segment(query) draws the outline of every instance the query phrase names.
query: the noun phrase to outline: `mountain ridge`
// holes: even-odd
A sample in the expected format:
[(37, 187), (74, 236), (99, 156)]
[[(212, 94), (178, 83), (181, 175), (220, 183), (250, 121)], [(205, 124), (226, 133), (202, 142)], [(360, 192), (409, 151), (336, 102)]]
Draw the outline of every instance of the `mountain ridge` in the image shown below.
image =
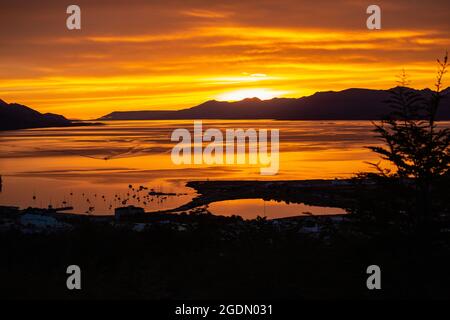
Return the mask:
[[(268, 100), (261, 100), (257, 98), (248, 98), (238, 101), (226, 101), (208, 100), (196, 106), (179, 110), (153, 110), (131, 111), (113, 111), (97, 120), (161, 120), (206, 119), (265, 119), (288, 120), (378, 120), (390, 112), (390, 108), (385, 102), (390, 96), (389, 90), (356, 88), (350, 88), (340, 91), (325, 91), (317, 92), (311, 95), (298, 98), (275, 98)], [(438, 120), (450, 120), (450, 107), (449, 88), (442, 91), (446, 96), (442, 101), (442, 106), (438, 115)], [(426, 97), (430, 95), (432, 91), (427, 88), (419, 90), (408, 88), (417, 92)]]
[(0, 99), (0, 131), (9, 130), (55, 127), (61, 127), (86, 125), (90, 124), (79, 122), (73, 122), (64, 117), (64, 116), (52, 113), (41, 113), (27, 106), (16, 103), (7, 103)]

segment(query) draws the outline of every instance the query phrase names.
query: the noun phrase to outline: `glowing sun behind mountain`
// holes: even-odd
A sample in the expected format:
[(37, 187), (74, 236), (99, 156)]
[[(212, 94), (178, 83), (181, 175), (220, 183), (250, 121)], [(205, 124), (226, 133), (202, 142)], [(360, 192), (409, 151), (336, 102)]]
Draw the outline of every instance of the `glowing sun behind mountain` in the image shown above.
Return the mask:
[(288, 92), (282, 91), (277, 91), (269, 89), (261, 88), (252, 88), (250, 89), (242, 89), (223, 93), (216, 98), (221, 101), (237, 101), (242, 100), (248, 98), (258, 98), (262, 100), (266, 100), (281, 96)]

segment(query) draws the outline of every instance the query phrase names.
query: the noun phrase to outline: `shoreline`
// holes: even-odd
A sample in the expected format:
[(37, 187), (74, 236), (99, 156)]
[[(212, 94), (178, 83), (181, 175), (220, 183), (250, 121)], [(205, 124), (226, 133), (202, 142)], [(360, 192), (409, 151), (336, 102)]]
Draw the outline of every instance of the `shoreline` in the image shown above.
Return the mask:
[[(130, 206), (126, 207), (116, 207), (116, 215), (90, 215), (64, 212), (73, 208), (22, 208), (10, 206), (0, 206), (0, 218), (19, 218), (25, 216), (41, 216), (50, 218), (60, 222), (77, 224), (87, 222), (109, 223), (113, 222), (146, 223), (166, 221), (177, 222), (193, 222), (200, 216), (205, 216), (214, 220), (232, 219), (245, 220), (238, 216), (224, 216), (211, 214), (206, 207), (211, 203), (219, 201), (243, 199), (257, 199), (281, 201), (288, 203), (303, 203), (309, 205), (328, 207), (336, 207), (348, 210), (353, 206), (352, 194), (356, 186), (351, 179), (333, 180), (318, 179), (314, 180), (282, 180), (274, 181), (246, 180), (188, 181), (186, 186), (194, 189), (199, 194), (187, 203), (173, 209), (145, 212), (142, 208)], [(347, 214), (327, 215), (305, 215), (299, 214), (298, 216), (270, 219), (270, 221), (292, 221), (309, 217), (314, 219), (324, 217), (328, 219), (338, 216), (342, 217)], [(255, 218), (246, 221), (254, 221), (259, 219)], [(117, 209), (121, 212), (119, 217)]]
[(185, 185), (197, 191), (198, 196), (194, 198), (188, 203), (166, 212), (187, 210), (206, 205), (214, 202), (230, 200), (247, 199), (257, 199), (281, 201), (288, 203), (303, 203), (309, 205), (327, 207), (336, 207), (346, 209), (351, 205), (351, 200), (348, 196), (355, 186), (351, 179), (316, 179), (312, 180), (276, 180), (272, 181), (252, 180), (225, 180), (189, 181)]
[[(308, 179), (304, 180), (275, 180), (271, 181), (257, 180), (198, 180), (186, 182), (185, 186), (194, 189), (197, 195), (188, 202), (175, 208), (153, 211), (145, 211), (146, 215), (173, 213), (190, 210), (206, 206), (214, 202), (245, 199), (260, 199), (268, 201), (273, 200), (279, 202), (294, 203), (301, 203), (312, 206), (329, 207), (335, 207), (345, 209), (352, 207), (351, 192), (355, 189), (356, 185), (351, 179)], [(16, 208), (20, 211), (33, 210), (47, 214), (53, 214), (71, 216), (85, 216), (95, 218), (109, 218), (114, 217), (114, 214), (103, 214), (87, 215), (84, 213), (68, 213), (62, 211), (72, 210), (72, 208), (40, 208), (36, 207), (20, 208), (20, 206), (0, 204), (0, 208)], [(126, 206), (114, 208), (126, 208)]]
[(84, 122), (84, 120), (72, 120), (71, 123), (66, 124), (54, 125), (42, 125), (22, 127), (4, 128), (0, 128), (0, 133), (3, 132), (16, 131), (21, 130), (38, 129), (59, 128), (77, 127), (104, 126), (107, 124), (100, 122)]

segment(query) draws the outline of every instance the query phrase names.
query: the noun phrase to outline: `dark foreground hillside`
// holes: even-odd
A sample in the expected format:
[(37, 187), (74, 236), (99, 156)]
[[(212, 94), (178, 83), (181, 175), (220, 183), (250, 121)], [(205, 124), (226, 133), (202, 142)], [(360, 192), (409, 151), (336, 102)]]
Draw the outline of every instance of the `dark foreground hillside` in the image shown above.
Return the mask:
[[(52, 298), (70, 299), (74, 298), (205, 299), (223, 298), (236, 299), (324, 299), (361, 298), (368, 299), (391, 298), (450, 298), (450, 238), (445, 230), (424, 241), (413, 237), (386, 230), (381, 234), (367, 230), (362, 233), (358, 223), (342, 222), (338, 225), (327, 220), (314, 222), (314, 218), (290, 222), (278, 223), (261, 220), (245, 222), (237, 218), (213, 219), (206, 216), (193, 217), (184, 223), (154, 223), (138, 231), (135, 225), (84, 222), (71, 231), (46, 234), (28, 234), (12, 229), (0, 233), (0, 245), (2, 254), (0, 291), (2, 298), (16, 299), (21, 298), (43, 299)], [(80, 265), (82, 272), (82, 291), (70, 291), (66, 289), (66, 267), (73, 264)], [(366, 268), (373, 264), (380, 265), (382, 273), (382, 290), (368, 290), (366, 286)], [(321, 231), (317, 232), (318, 222)]]

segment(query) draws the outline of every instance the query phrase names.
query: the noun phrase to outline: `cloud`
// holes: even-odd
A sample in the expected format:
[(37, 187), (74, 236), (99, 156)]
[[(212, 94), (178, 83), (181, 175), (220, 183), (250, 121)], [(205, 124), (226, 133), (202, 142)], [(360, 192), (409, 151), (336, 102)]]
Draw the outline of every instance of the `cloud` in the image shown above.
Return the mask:
[(232, 15), (234, 13), (230, 12), (222, 12), (214, 11), (199, 9), (193, 9), (191, 10), (181, 11), (182, 16), (183, 15), (190, 16), (200, 18), (214, 19), (219, 18), (226, 18)]

